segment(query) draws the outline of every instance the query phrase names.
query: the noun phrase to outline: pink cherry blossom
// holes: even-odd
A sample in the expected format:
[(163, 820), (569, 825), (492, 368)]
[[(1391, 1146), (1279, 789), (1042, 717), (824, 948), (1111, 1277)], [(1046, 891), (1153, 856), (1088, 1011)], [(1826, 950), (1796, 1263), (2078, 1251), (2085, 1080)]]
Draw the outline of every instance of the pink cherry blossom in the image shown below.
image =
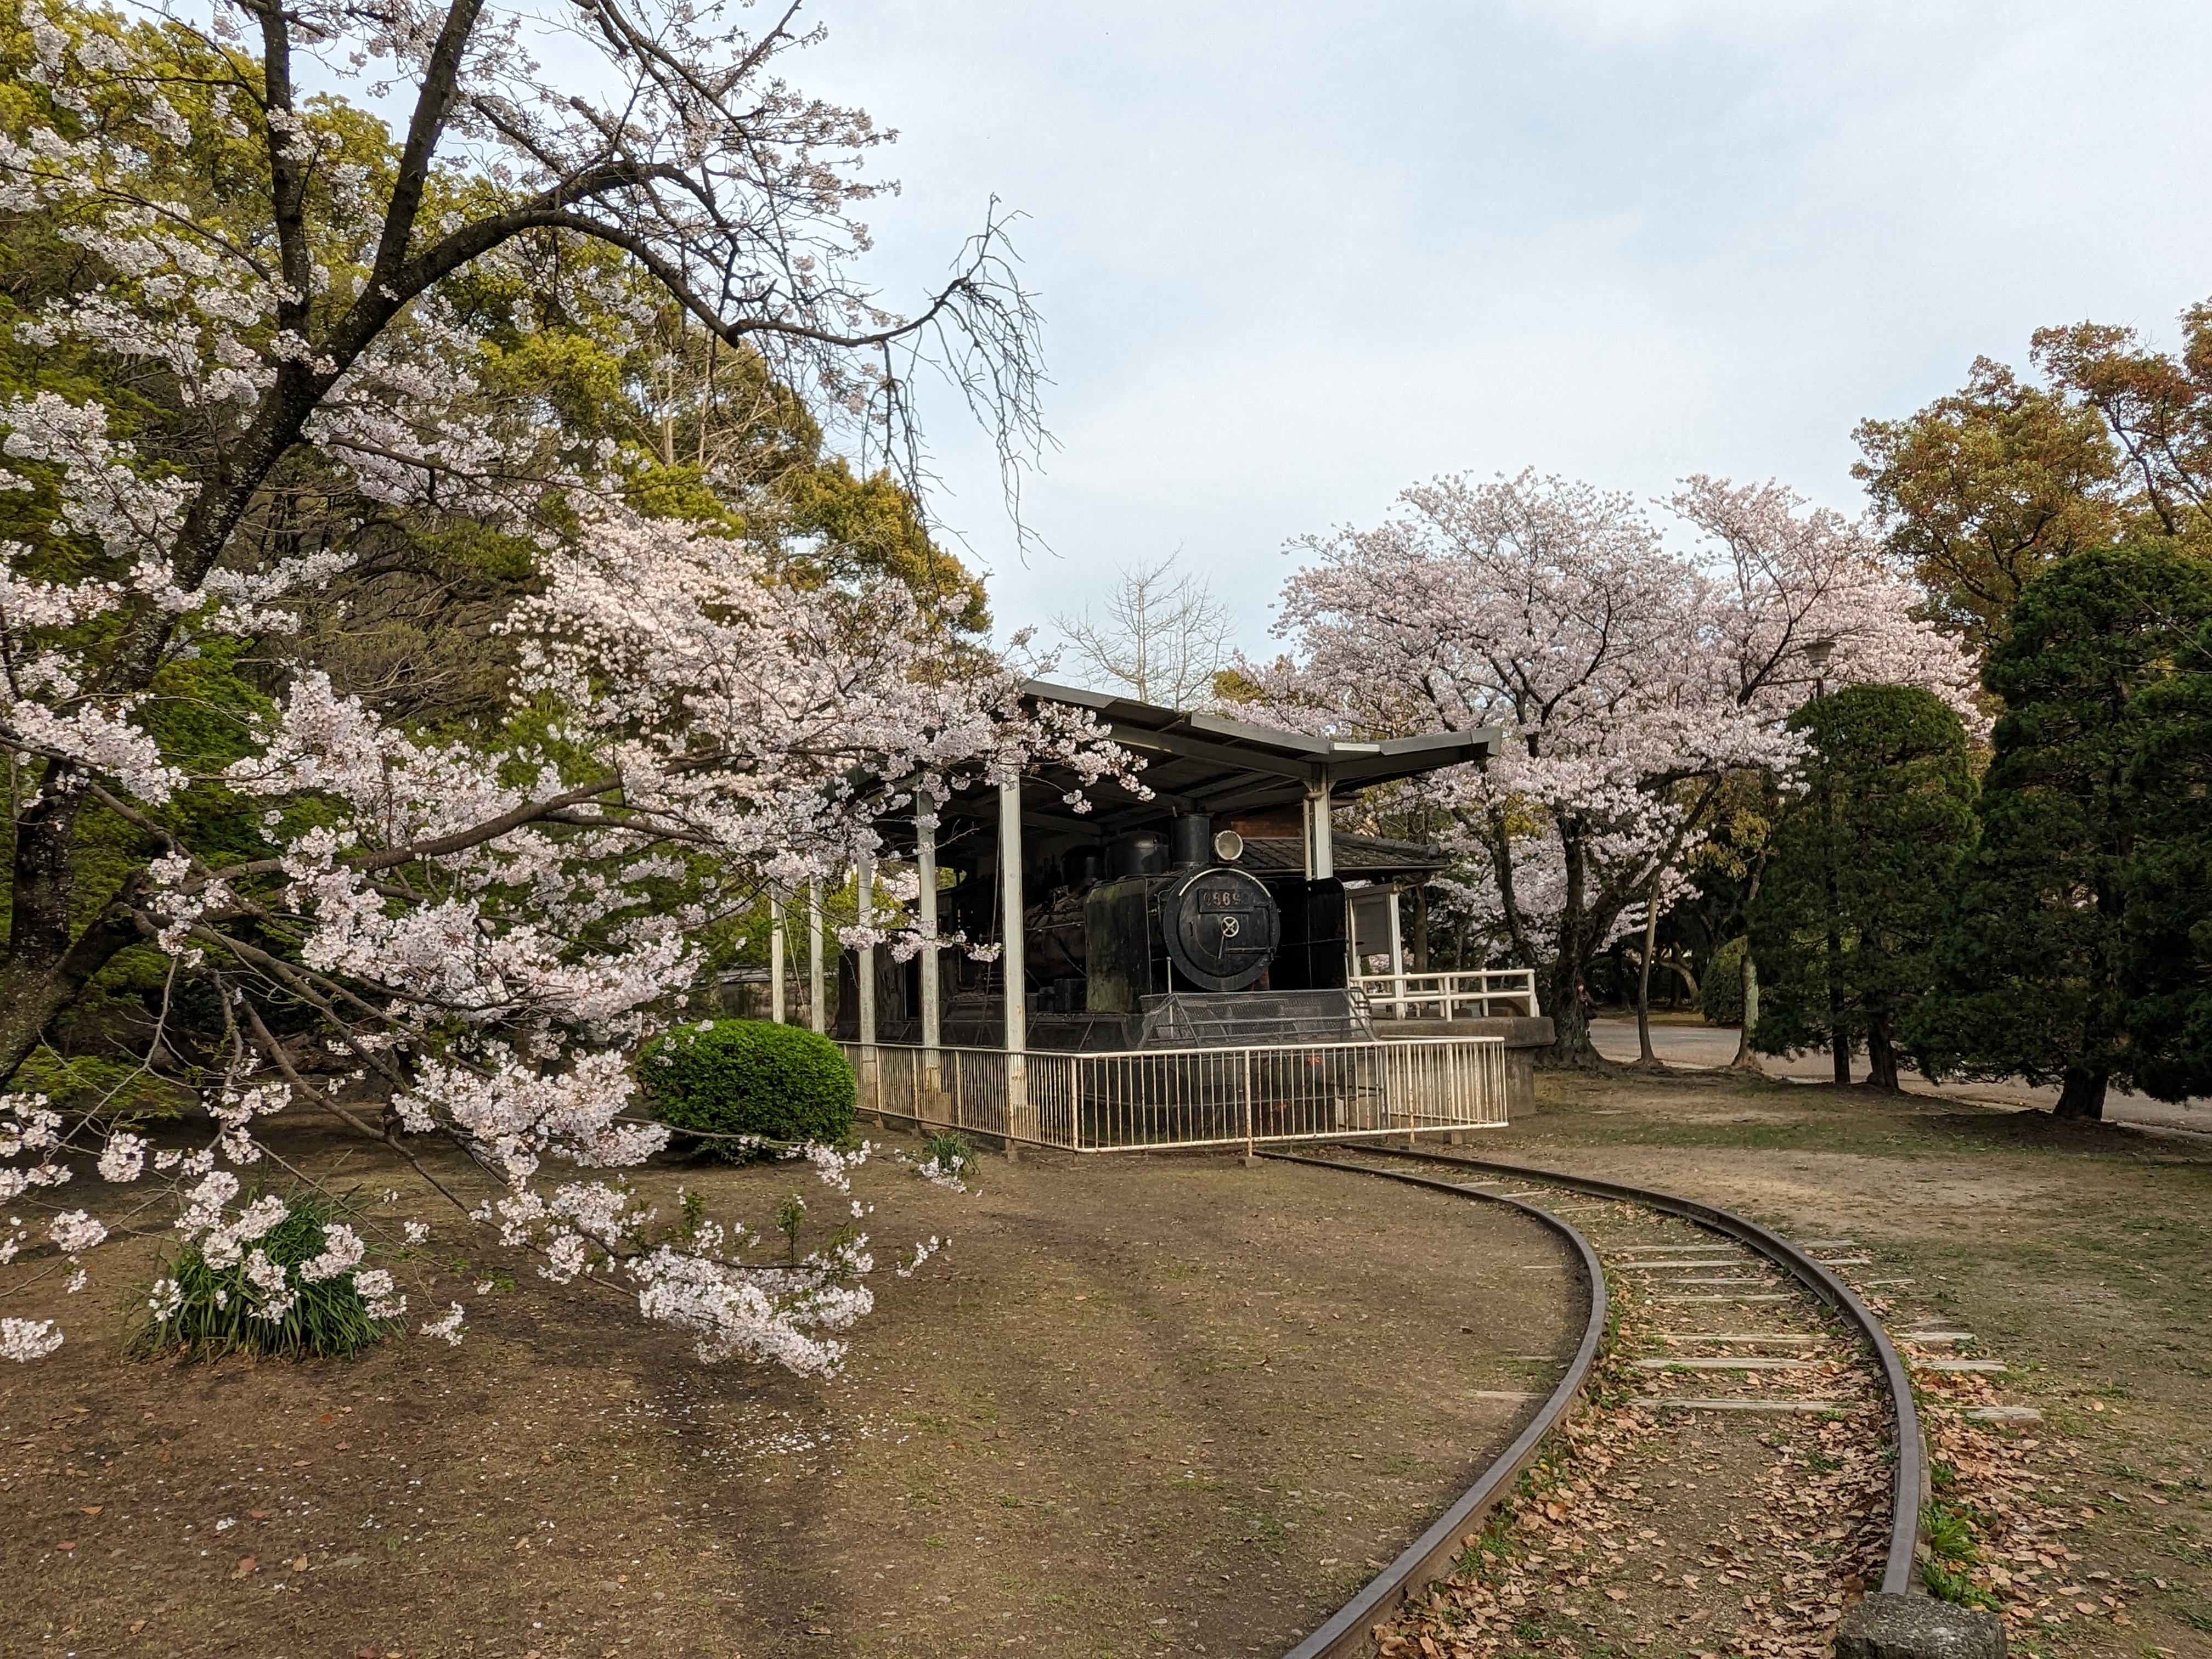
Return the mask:
[[(636, 1291), (640, 1311), (694, 1334), (701, 1352), (827, 1370), (869, 1301), (865, 1240), (774, 1270), (750, 1263), (742, 1225), (696, 1229), (680, 1244), (618, 1179), (563, 1177), (638, 1164), (667, 1138), (636, 1109), (629, 1056), (690, 1009), (709, 926), (875, 853), (879, 817), (1050, 763), (1087, 784), (1135, 769), (1080, 711), (1024, 706), (1012, 664), (944, 637), (898, 581), (793, 582), (785, 549), (636, 509), (611, 446), (483, 396), (487, 341), (462, 286), (484, 276), (541, 305), (642, 331), (666, 308), (762, 361), (864, 468), (889, 459), (918, 487), (911, 386), (932, 364), (983, 414), (1010, 467), (1036, 440), (1036, 327), (995, 218), (963, 249), (947, 283), (902, 315), (855, 280), (875, 125), (796, 89), (785, 67), (806, 37), (682, 6), (599, 9), (577, 41), (602, 58), (573, 85), (555, 85), (520, 45), (540, 19), (514, 8), (214, 4), (205, 27), (241, 60), (272, 54), (252, 94), (174, 82), (145, 37), (91, 33), (30, 0), (26, 131), (0, 140), (0, 215), (44, 216), (83, 275), (16, 324), (25, 346), (100, 362), (133, 397), (189, 414), (206, 444), (141, 451), (132, 405), (46, 390), (0, 406), (0, 484), (52, 505), (25, 541), (0, 543), (0, 743), (15, 760), (18, 852), (70, 869), (76, 813), (95, 800), (157, 848), (94, 906), (47, 903), (66, 948), (21, 951), (1, 963), (0, 1077), (12, 1076), (51, 1019), (115, 951), (149, 942), (222, 1013), (210, 1135), (58, 1113), (34, 1095), (0, 1106), (0, 1198), (63, 1187), (79, 1168), (174, 1207), (175, 1233), (276, 1318), (307, 1284), (345, 1279), (386, 1319), (406, 1304), (367, 1221), (327, 1227), (323, 1251), (291, 1273), (262, 1245), (287, 1206), (243, 1180), (266, 1172), (265, 1120), (306, 1111), (374, 1142), (425, 1133), (459, 1146), (495, 1192), (472, 1210), (555, 1280), (611, 1274)], [(487, 525), (529, 551), (534, 579), (501, 623), (519, 666), (507, 695), (535, 719), (461, 738), (392, 725), (288, 641), (305, 604), (355, 558), (347, 514)], [(162, 673), (241, 643), (273, 667), (270, 713), (217, 777), (159, 737), (149, 700)], [(415, 100), (383, 163), (367, 167), (283, 71), (285, 53), (317, 60), (316, 80)], [(278, 210), (240, 234), (238, 203), (149, 189), (149, 164), (196, 147), (259, 157)], [(330, 545), (262, 536), (273, 499), (312, 473), (337, 502)], [(168, 828), (179, 802), (221, 803), (222, 837)], [(896, 904), (865, 919), (873, 936), (918, 949), (913, 920)], [(843, 1189), (861, 1160), (812, 1149), (817, 1171)], [(6, 1351), (27, 1358), (48, 1333), (17, 1321)], [(91, 1208), (54, 1223), (92, 1247)], [(459, 1307), (422, 1328), (457, 1340)]]
[(1696, 542), (1680, 550), (1633, 498), (1528, 473), (1482, 484), (1455, 477), (1404, 491), (1397, 514), (1373, 530), (1346, 530), (1299, 544), (1311, 561), (1285, 583), (1279, 627), (1296, 653), (1272, 667), (1246, 665), (1269, 712), (1282, 720), (1365, 737), (1497, 727), (1498, 748), (1487, 766), (1445, 771), (1405, 792), (1446, 815), (1445, 845), (1460, 860), (1438, 887), (1497, 953), (1546, 975), (1544, 1002), (1577, 1051), (1574, 992), (1589, 958), (1673, 891), (1713, 781), (1738, 769), (1789, 776), (1800, 750), (1782, 721), (1812, 687), (1807, 645), (1830, 644), (1829, 681), (1892, 679), (1929, 686), (1971, 714), (1972, 665), (1956, 646), (1912, 616), (1913, 595), (1883, 574), (1871, 532), (1783, 489), (1692, 478), (1671, 505)]

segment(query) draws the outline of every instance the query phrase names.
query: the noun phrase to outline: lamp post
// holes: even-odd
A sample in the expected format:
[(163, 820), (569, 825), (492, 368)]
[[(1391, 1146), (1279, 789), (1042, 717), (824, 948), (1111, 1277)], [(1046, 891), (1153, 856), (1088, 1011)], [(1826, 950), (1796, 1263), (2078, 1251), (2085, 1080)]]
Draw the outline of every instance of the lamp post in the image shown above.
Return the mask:
[(1825, 697), (1825, 671), (1832, 653), (1834, 641), (1827, 638), (1820, 638), (1808, 643), (1803, 649), (1803, 654), (1814, 676), (1814, 701)]
[[(1832, 1080), (1840, 1086), (1851, 1082), (1850, 1039), (1844, 1031), (1838, 884), (1835, 843), (1835, 801), (1824, 757), (1820, 776), (1819, 806), (1822, 828), (1821, 854), (1826, 912), (1825, 961), (1829, 1012)], [(1821, 637), (1808, 643), (1803, 654), (1814, 675), (1814, 702), (1823, 702), (1826, 696), (1825, 672), (1832, 652), (1834, 641)]]

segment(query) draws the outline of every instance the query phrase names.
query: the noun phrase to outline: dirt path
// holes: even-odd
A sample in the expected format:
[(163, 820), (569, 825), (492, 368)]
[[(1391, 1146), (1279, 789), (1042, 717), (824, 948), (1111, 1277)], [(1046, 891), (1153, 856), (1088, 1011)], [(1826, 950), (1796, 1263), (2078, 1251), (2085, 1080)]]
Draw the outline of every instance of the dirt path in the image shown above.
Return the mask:
[[(1740, 1044), (1739, 1027), (1709, 1025), (1695, 1015), (1656, 1015), (1650, 1025), (1654, 1055), (1670, 1066), (1714, 1070), (1731, 1066)], [(2197, 1100), (2175, 1104), (2115, 1087), (2108, 1095), (2103, 1115), (2108, 1122), (2212, 1137), (2212, 1101)], [(1911, 1092), (1985, 1105), (2050, 1109), (2060, 1092), (2055, 1085), (2036, 1086), (2019, 1079), (1988, 1082), (1954, 1080), (1932, 1085), (1907, 1061), (1900, 1070), (1902, 1086)], [(1607, 1059), (1624, 1064), (1636, 1061), (1640, 1053), (1635, 1018), (1614, 1016), (1595, 1018), (1590, 1026), (1593, 1046)], [(1815, 1049), (1793, 1057), (1759, 1056), (1759, 1066), (1767, 1076), (1797, 1082), (1828, 1082), (1832, 1079), (1832, 1060), (1826, 1049)], [(1867, 1068), (1863, 1054), (1855, 1059), (1854, 1073), (1863, 1081)]]
[[(1580, 1334), (1563, 1252), (1535, 1224), (1469, 1204), (1273, 1164), (1249, 1170), (1225, 1159), (991, 1162), (980, 1192), (955, 1195), (889, 1170), (862, 1176), (879, 1245), (950, 1233), (951, 1249), (907, 1281), (884, 1273), (846, 1375), (828, 1383), (696, 1361), (684, 1344), (579, 1291), (547, 1291), (522, 1264), (481, 1255), (460, 1276), (512, 1274), (520, 1288), (477, 1298), (447, 1279), (472, 1310), (460, 1347), (409, 1339), (352, 1364), (186, 1366), (122, 1363), (79, 1297), (71, 1342), (51, 1361), (0, 1375), (0, 1654), (321, 1656), (829, 1655), (1279, 1653), (1405, 1543), (1502, 1447)], [(757, 1218), (796, 1182), (788, 1168), (683, 1176)], [(438, 1218), (443, 1251), (469, 1244), (411, 1189), (378, 1214)]]

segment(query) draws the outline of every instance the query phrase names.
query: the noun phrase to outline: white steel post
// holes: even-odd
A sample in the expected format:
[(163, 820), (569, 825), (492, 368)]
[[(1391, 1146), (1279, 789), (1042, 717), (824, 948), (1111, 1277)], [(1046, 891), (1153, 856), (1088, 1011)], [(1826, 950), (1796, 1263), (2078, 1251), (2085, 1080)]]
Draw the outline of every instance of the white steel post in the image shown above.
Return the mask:
[(781, 896), (771, 890), (769, 903), (769, 930), (771, 1020), (780, 1024), (785, 1023), (787, 1015), (784, 905)]
[(1394, 885), (1389, 890), (1387, 904), (1389, 950), (1394, 987), (1393, 1018), (1401, 1020), (1407, 1017), (1406, 990), (1406, 965), (1402, 942), (1400, 890)]
[[(861, 945), (857, 953), (856, 973), (858, 1000), (859, 1041), (864, 1048), (872, 1048), (877, 1042), (874, 963), (875, 950), (872, 943)], [(859, 863), (855, 880), (857, 926), (864, 929), (872, 927), (873, 858), (865, 856)]]
[(1030, 1138), (1027, 1096), (1025, 977), (1020, 781), (1018, 776), (1000, 785), (999, 855), (1000, 878), (1001, 953), (1007, 1089), (1008, 1156), (1015, 1156), (1018, 1140)]
[[(882, 1122), (879, 1060), (877, 1049), (877, 1027), (875, 994), (875, 951), (872, 944), (863, 945), (856, 953), (855, 966), (858, 1013), (858, 1039), (861, 1053), (861, 1081), (865, 1092), (872, 1097), (879, 1127)], [(866, 929), (872, 926), (873, 858), (866, 856), (860, 860), (855, 880), (857, 926)]]
[(817, 877), (810, 882), (808, 896), (809, 990), (810, 1029), (819, 1035), (828, 1031), (824, 975), (824, 943), (823, 883)]
[[(1333, 829), (1330, 781), (1325, 771), (1317, 782), (1308, 784), (1305, 803), (1307, 835), (1307, 861), (1309, 879), (1317, 881), (1334, 879)], [(1360, 970), (1348, 907), (1346, 914), (1346, 974), (1355, 980)]]
[(1332, 784), (1325, 775), (1320, 783), (1314, 787), (1310, 803), (1312, 847), (1311, 859), (1314, 879), (1325, 880), (1334, 878), (1332, 796)]
[(1247, 1048), (1242, 1054), (1242, 1080), (1243, 1101), (1245, 1141), (1244, 1164), (1248, 1167), (1257, 1167), (1255, 1142), (1255, 1105), (1251, 1051)]
[(937, 939), (939, 920), (938, 866), (936, 857), (934, 804), (925, 795), (917, 795), (915, 820), (920, 925), (924, 941), (920, 963), (921, 1040), (925, 1091), (933, 1098), (942, 1091), (941, 1059), (941, 989)]

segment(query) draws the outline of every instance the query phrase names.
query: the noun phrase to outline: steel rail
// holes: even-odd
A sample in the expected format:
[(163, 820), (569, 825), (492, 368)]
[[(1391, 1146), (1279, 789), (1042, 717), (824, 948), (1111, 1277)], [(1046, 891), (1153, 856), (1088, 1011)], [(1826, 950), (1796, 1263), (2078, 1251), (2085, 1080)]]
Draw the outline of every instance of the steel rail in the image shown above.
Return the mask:
[(1468, 1490), (1385, 1569), (1292, 1650), (1285, 1659), (1350, 1659), (1370, 1651), (1369, 1626), (1395, 1608), (1410, 1589), (1440, 1577), (1462, 1550), (1461, 1531), (1488, 1513), (1531, 1462), (1579, 1396), (1593, 1367), (1607, 1324), (1608, 1298), (1603, 1268), (1589, 1242), (1571, 1224), (1542, 1209), (1504, 1195), (1478, 1192), (1438, 1178), (1338, 1160), (1264, 1151), (1259, 1156), (1303, 1164), (1370, 1175), (1498, 1204), (1522, 1212), (1559, 1235), (1577, 1255), (1590, 1290), (1590, 1311), (1581, 1341), (1565, 1374), (1516, 1438)]
[(1394, 1149), (1389, 1156), (1449, 1167), (1476, 1170), (1659, 1209), (1729, 1235), (1784, 1266), (1820, 1299), (1848, 1316), (1878, 1358), (1891, 1398), (1897, 1451), (1891, 1537), (1881, 1587), (1883, 1594), (1909, 1595), (1914, 1581), (1914, 1561), (1925, 1493), (1924, 1449), (1909, 1373), (1880, 1320), (1839, 1277), (1788, 1240), (1735, 1212), (1692, 1199), (1600, 1179), (1492, 1160)]
[[(1528, 1202), (1412, 1172), (1296, 1154), (1262, 1152), (1284, 1161), (1372, 1175), (1507, 1205), (1553, 1228), (1577, 1246), (1592, 1290), (1592, 1315), (1576, 1361), (1524, 1431), (1456, 1503), (1389, 1566), (1287, 1655), (1285, 1659), (1363, 1659), (1370, 1650), (1367, 1626), (1442, 1574), (1461, 1528), (1493, 1506), (1528, 1463), (1583, 1388), (1605, 1326), (1607, 1301), (1603, 1269), (1588, 1240), (1563, 1219)], [(1522, 1180), (1659, 1210), (1727, 1235), (1784, 1267), (1820, 1299), (1850, 1317), (1877, 1355), (1891, 1398), (1896, 1447), (1891, 1536), (1881, 1589), (1885, 1595), (1911, 1594), (1925, 1486), (1924, 1452), (1909, 1374), (1879, 1319), (1839, 1278), (1788, 1240), (1733, 1212), (1679, 1195), (1516, 1164), (1407, 1150), (1361, 1146), (1361, 1152)]]

